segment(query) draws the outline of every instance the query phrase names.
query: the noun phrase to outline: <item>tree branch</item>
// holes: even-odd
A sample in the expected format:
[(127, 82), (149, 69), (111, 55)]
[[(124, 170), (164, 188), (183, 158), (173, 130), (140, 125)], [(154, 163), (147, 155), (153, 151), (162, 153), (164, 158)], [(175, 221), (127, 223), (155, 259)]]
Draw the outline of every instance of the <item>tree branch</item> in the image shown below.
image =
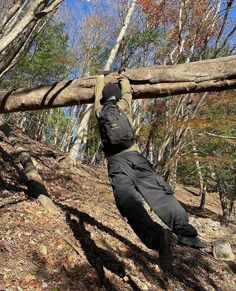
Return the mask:
[[(158, 98), (181, 94), (218, 91), (236, 89), (236, 55), (227, 57), (171, 66), (159, 66), (134, 69), (126, 69), (123, 74), (130, 80), (134, 99), (151, 98)], [(4, 113), (17, 111), (36, 110), (92, 103), (94, 102), (94, 89), (96, 80), (95, 77), (89, 77), (72, 80), (67, 80), (52, 84), (43, 85), (33, 88), (26, 88), (10, 91), (0, 91), (0, 113)], [(113, 82), (117, 83), (118, 74), (110, 74), (105, 78), (105, 82)]]
[(1, 38), (0, 49), (0, 53), (4, 51), (8, 46), (10, 44), (19, 36), (35, 17), (34, 12), (35, 14), (35, 12), (42, 3), (43, 5), (44, 0), (34, 0), (34, 1), (25, 15), (16, 25), (14, 29), (9, 34), (4, 36)]
[(63, 0), (55, 0), (50, 4), (49, 5), (49, 6), (42, 10), (36, 13), (35, 12), (35, 16), (38, 18), (41, 18), (50, 13), (51, 13), (51, 12), (56, 10)]
[(219, 138), (227, 139), (236, 140), (236, 137), (229, 136), (219, 135), (207, 132), (205, 132), (199, 135), (206, 135), (214, 137)]

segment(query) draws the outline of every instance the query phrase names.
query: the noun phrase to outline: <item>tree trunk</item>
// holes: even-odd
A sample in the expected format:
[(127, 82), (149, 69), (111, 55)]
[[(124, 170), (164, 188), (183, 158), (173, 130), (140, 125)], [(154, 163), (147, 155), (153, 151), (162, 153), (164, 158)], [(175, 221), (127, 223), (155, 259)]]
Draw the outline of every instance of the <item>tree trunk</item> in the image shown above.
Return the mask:
[(53, 13), (63, 0), (54, 0), (50, 1), (36, 0), (30, 0), (28, 1), (14, 1), (15, 3), (6, 15), (1, 24), (0, 39), (0, 78), (4, 76), (25, 54), (30, 46), (33, 40), (46, 23), (47, 19), (45, 16)]
[(92, 158), (90, 163), (93, 164), (97, 163), (96, 162), (100, 147), (101, 147), (101, 142), (100, 140), (97, 146), (97, 148)]
[(227, 192), (226, 194), (227, 188), (225, 186), (224, 182), (219, 176), (217, 179), (217, 185), (219, 193), (221, 205), (222, 211), (222, 225), (227, 225), (229, 224), (230, 210), (229, 212), (230, 207), (229, 202), (227, 196)]
[[(133, 99), (168, 97), (168, 96), (194, 92), (221, 91), (225, 90), (236, 89), (236, 55), (227, 57), (171, 66), (161, 66), (133, 69), (126, 69), (124, 74), (130, 81), (133, 92)], [(94, 95), (95, 77), (84, 78), (60, 82), (49, 85), (43, 85), (33, 88), (26, 88), (10, 91), (0, 91), (0, 113), (4, 113), (16, 111), (37, 110), (49, 108), (60, 107), (92, 103), (94, 102)], [(105, 82), (117, 82), (118, 74), (110, 74), (105, 78)]]
[(128, 25), (130, 22), (131, 17), (135, 7), (137, 0), (133, 0), (131, 5), (126, 16), (122, 29), (121, 29), (118, 37), (116, 41), (116, 43), (112, 49), (110, 53), (110, 55), (104, 68), (104, 71), (108, 71), (110, 70), (117, 53), (121, 43), (124, 37), (127, 30)]
[(85, 108), (84, 114), (78, 128), (75, 142), (74, 143), (65, 159), (61, 162), (66, 165), (73, 166), (76, 164), (76, 161), (79, 149), (84, 136), (84, 134), (87, 130), (87, 127), (89, 119), (90, 118), (93, 106), (90, 104), (91, 105), (87, 105), (86, 110)]
[(201, 200), (200, 204), (199, 209), (204, 210), (205, 210), (206, 197), (207, 191), (207, 184), (205, 183), (202, 188), (201, 193)]
[(200, 207), (202, 210), (205, 206), (205, 197), (204, 198), (203, 195), (205, 196), (206, 193), (206, 185), (204, 185), (204, 180), (200, 164), (198, 156), (195, 142), (193, 134), (192, 129), (190, 129), (190, 133), (192, 141), (193, 154), (195, 159), (195, 162), (197, 173), (199, 180), (199, 185), (200, 191), (199, 189), (199, 194), (200, 198), (202, 195), (201, 205), (200, 203)]
[(60, 212), (59, 210), (49, 197), (48, 192), (38, 171), (35, 166), (31, 158), (29, 151), (22, 146), (20, 141), (11, 128), (4, 120), (0, 115), (0, 129), (8, 139), (10, 143), (14, 148), (16, 154), (19, 159), (22, 166), (24, 170), (24, 173), (27, 179), (27, 186), (29, 194), (32, 197), (37, 198), (45, 209), (46, 210), (55, 214)]

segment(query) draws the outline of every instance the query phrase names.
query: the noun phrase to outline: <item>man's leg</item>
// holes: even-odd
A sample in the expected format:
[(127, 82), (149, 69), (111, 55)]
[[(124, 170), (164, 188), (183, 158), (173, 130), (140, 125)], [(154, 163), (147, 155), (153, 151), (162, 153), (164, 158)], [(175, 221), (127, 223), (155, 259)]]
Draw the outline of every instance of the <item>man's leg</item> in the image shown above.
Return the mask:
[[(153, 177), (149, 176), (140, 180), (140, 176), (137, 183), (140, 190), (147, 201), (150, 206), (153, 210), (173, 231), (177, 236), (177, 240), (181, 243), (192, 247), (199, 248), (203, 248), (207, 247), (207, 244), (201, 240), (198, 236), (197, 230), (188, 222), (188, 217), (186, 212), (184, 209), (172, 194), (168, 193), (167, 187), (162, 186), (163, 182), (159, 183), (161, 178), (154, 175), (154, 179), (156, 180), (157, 186), (153, 187), (155, 185), (155, 181), (153, 181)], [(164, 190), (159, 188), (164, 187)]]
[(164, 229), (158, 224), (152, 220), (150, 216), (147, 212), (143, 205), (143, 199), (136, 189), (134, 184), (130, 178), (124, 173), (117, 173), (111, 177), (110, 177), (114, 193), (116, 204), (118, 209), (123, 217), (125, 217), (133, 230), (143, 243), (149, 248), (159, 250), (162, 236)]
[(154, 212), (178, 235), (185, 236), (197, 236), (197, 230), (193, 226), (189, 224), (188, 220), (188, 216), (186, 212), (174, 196), (169, 185), (160, 177), (156, 175), (149, 162), (145, 158), (139, 155), (134, 159), (133, 167), (135, 171), (135, 183), (137, 188), (149, 205)]

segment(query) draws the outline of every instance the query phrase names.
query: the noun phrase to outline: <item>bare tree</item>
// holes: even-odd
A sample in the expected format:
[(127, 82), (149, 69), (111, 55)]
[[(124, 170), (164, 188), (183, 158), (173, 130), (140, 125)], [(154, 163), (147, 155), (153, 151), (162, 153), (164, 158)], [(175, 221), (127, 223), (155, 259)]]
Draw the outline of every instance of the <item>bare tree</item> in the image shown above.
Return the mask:
[(117, 54), (119, 48), (127, 30), (127, 28), (130, 22), (131, 17), (135, 7), (137, 0), (133, 0), (125, 18), (123, 26), (120, 31), (119, 35), (116, 41), (116, 43), (112, 49), (110, 53), (110, 55), (104, 68), (104, 71), (109, 71)]
[[(187, 64), (194, 60), (210, 57), (215, 57), (224, 50), (229, 43), (230, 38), (232, 38), (232, 32), (235, 31), (235, 22), (229, 23), (229, 12), (233, 6), (231, 1), (227, 1), (226, 10), (221, 0), (207, 1), (202, 1), (202, 7), (196, 6), (194, 1), (190, 0), (188, 1), (180, 0), (178, 7), (175, 12), (175, 16), (170, 20), (164, 16), (169, 10), (174, 1), (165, 1), (161, 7), (158, 2), (153, 2), (153, 9), (156, 8), (157, 14), (150, 13), (153, 21), (157, 27), (162, 28), (164, 25), (169, 36), (166, 39), (166, 45), (162, 50), (156, 49), (155, 61), (171, 64), (175, 66), (180, 62), (185, 61)], [(199, 99), (194, 97), (190, 94), (181, 96), (176, 103), (170, 98), (166, 98), (165, 103), (166, 107), (165, 116), (166, 122), (164, 128), (166, 128), (166, 133), (163, 137), (162, 141), (157, 150), (157, 163), (159, 163), (161, 172), (171, 183), (173, 187), (175, 186), (176, 174), (178, 160), (181, 152), (187, 143), (187, 137), (189, 133), (188, 127), (181, 126), (177, 129), (173, 121), (180, 124), (184, 120), (186, 121), (196, 116), (199, 107), (197, 103)], [(226, 25), (229, 32), (225, 32)], [(214, 43), (218, 44), (214, 49)], [(205, 92), (210, 91), (206, 88)], [(174, 102), (177, 106), (173, 106)]]

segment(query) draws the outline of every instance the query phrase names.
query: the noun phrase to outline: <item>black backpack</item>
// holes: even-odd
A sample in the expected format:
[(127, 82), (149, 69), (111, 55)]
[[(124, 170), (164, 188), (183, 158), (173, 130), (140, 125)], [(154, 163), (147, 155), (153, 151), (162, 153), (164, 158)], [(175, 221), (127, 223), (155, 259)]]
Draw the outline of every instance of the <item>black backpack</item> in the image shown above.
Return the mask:
[(99, 121), (99, 128), (103, 146), (103, 151), (108, 155), (112, 155), (118, 153), (123, 150), (127, 149), (134, 144), (134, 133), (131, 125), (126, 115), (123, 110), (119, 108), (116, 104), (112, 103), (107, 103), (109, 104), (104, 105), (100, 114)]

